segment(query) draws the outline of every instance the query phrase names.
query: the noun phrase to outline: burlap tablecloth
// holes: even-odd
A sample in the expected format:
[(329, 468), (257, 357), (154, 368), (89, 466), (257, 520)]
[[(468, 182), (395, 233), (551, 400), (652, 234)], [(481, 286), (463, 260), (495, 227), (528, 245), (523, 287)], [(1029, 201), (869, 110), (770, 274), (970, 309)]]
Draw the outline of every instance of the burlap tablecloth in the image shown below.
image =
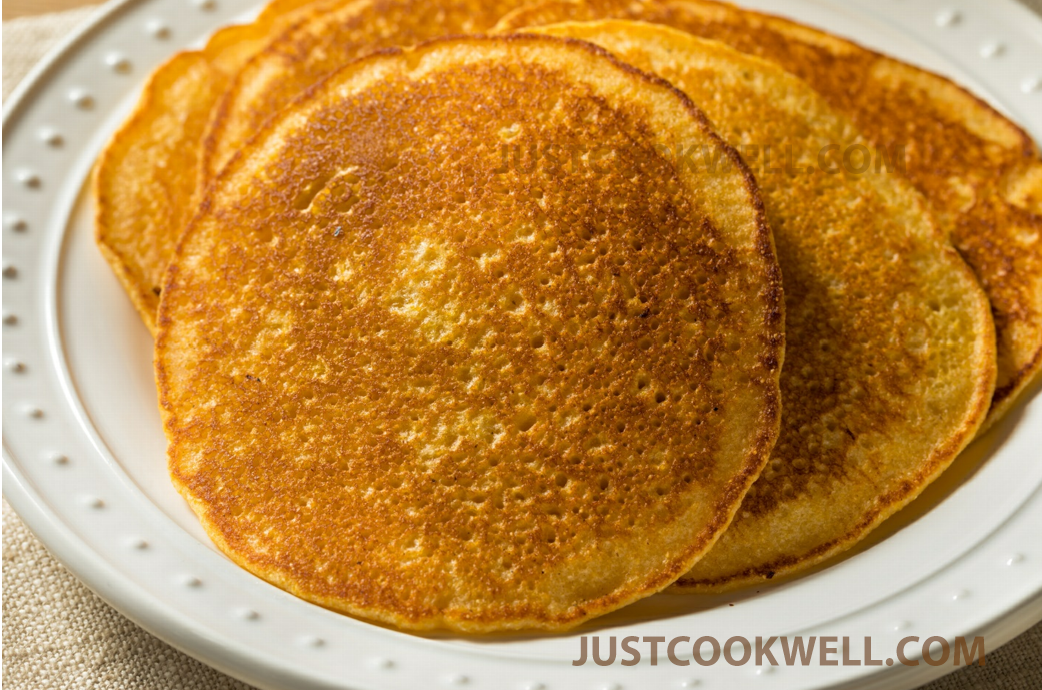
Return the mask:
[[(2, 515), (2, 668), (2, 683), (12, 690), (250, 690), (248, 685), (231, 679), (177, 651), (141, 629), (108, 606), (67, 571), (43, 547), (4, 500)], [(986, 666), (962, 669), (926, 686), (922, 690), (1042, 690), (1042, 623), (994, 652), (989, 650)], [(91, 13), (92, 7), (67, 12), (3, 22), (3, 97), (7, 96), (24, 74), (57, 40)], [(1041, 13), (1042, 0), (1022, 0)]]

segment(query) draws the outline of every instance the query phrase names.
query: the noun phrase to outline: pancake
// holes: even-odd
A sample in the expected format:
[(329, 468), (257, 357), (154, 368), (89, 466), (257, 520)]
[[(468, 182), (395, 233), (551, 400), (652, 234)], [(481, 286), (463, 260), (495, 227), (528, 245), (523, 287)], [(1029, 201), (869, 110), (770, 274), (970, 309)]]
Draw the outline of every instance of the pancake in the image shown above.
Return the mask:
[(109, 142), (96, 164), (93, 181), (96, 239), (102, 253), (115, 272), (149, 329), (154, 331), (163, 273), (177, 241), (197, 203), (201, 142), (209, 122), (211, 110), (229, 84), (232, 76), (271, 36), (284, 29), (310, 0), (274, 0), (252, 24), (232, 26), (217, 32), (202, 50), (179, 52), (151, 75), (133, 112)]
[(313, 8), (308, 17), (283, 34), (244, 68), (223, 98), (207, 136), (206, 151), (206, 169), (210, 177), (214, 177), (266, 120), (323, 77), (352, 60), (381, 48), (411, 45), (446, 35), (476, 33), (488, 30), (507, 12), (518, 7), (522, 0), (366, 0), (348, 3), (341, 0), (329, 0)]
[(932, 205), (940, 223), (980, 281), (990, 300), (997, 333), (998, 379), (986, 427), (1002, 417), (1042, 370), (1042, 167), (1037, 148), (1025, 132), (975, 96), (946, 79), (823, 32), (786, 20), (707, 0), (592, 0), (580, 4), (547, 0), (518, 11), (499, 26), (503, 30), (563, 21), (620, 18), (662, 23), (772, 61), (808, 82), (833, 108), (850, 118), (875, 147), (898, 155), (903, 148), (906, 175)]
[[(452, 39), (384, 53), (350, 64), (274, 119), (219, 177), (171, 261), (160, 310), (155, 360), (173, 480), (218, 546), (241, 566), (292, 593), (335, 610), (412, 629), (446, 628), (470, 632), (525, 628), (560, 630), (667, 587), (714, 543), (764, 464), (779, 431), (778, 378), (783, 352), (783, 308), (779, 270), (753, 177), (683, 94), (584, 43), (537, 37)], [(676, 165), (659, 146), (700, 145), (732, 164), (714, 175)]]
[(723, 590), (799, 572), (850, 547), (891, 514), (909, 502), (946, 469), (984, 420), (995, 381), (995, 342), (988, 301), (966, 265), (937, 228), (922, 196), (901, 176), (883, 169), (857, 174), (841, 167), (844, 154), (860, 146), (871, 161), (881, 160), (846, 118), (836, 113), (810, 87), (774, 64), (665, 26), (619, 20), (546, 26), (533, 31), (594, 42), (628, 63), (669, 80), (702, 107), (718, 132), (741, 151), (760, 182), (769, 225), (773, 228), (786, 294), (786, 360), (781, 379), (783, 413), (780, 437), (766, 469), (746, 497), (736, 519), (714, 548), (676, 586), (691, 592)]

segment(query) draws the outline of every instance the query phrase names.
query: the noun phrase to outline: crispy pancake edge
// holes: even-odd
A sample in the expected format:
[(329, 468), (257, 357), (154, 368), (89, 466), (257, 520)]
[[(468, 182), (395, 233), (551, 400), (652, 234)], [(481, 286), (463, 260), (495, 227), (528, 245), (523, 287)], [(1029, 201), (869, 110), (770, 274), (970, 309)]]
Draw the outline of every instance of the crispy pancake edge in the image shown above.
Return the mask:
[[(115, 236), (128, 221), (114, 205), (111, 190), (122, 185), (126, 172), (120, 168), (120, 149), (151, 146), (147, 126), (167, 113), (160, 106), (162, 83), (194, 61), (209, 69), (212, 79), (219, 80), (226, 77), (218, 66), (221, 50), (237, 43), (240, 38), (276, 28), (282, 15), (296, 12), (314, 0), (270, 0), (253, 23), (227, 26), (218, 30), (201, 50), (182, 50), (164, 62), (151, 73), (132, 112), (110, 138), (93, 167), (90, 184), (94, 205), (95, 242), (130, 298), (134, 307), (151, 333), (155, 334), (159, 298), (153, 291), (146, 275), (151, 267)], [(171, 251), (184, 228), (175, 215), (146, 219), (157, 242), (168, 244)], [(198, 203), (201, 190), (197, 187), (191, 197), (183, 198), (165, 187), (158, 196), (167, 198), (167, 206), (177, 209), (190, 209)], [(201, 135), (197, 138), (186, 132), (181, 133), (186, 136), (182, 143), (198, 151), (201, 144)], [(217, 99), (190, 109), (200, 112), (211, 109)], [(193, 178), (198, 178), (201, 160), (197, 158), (195, 169), (188, 171)], [(185, 223), (192, 213), (185, 211)], [(157, 193), (154, 184), (148, 191)]]
[[(219, 152), (218, 139), (223, 136), (227, 126), (226, 120), (230, 117), (231, 98), (239, 87), (240, 75), (254, 62), (259, 59), (262, 50), (248, 60), (231, 81), (224, 94), (219, 97), (211, 111), (211, 115), (200, 142), (201, 150), (197, 184), (200, 196), (205, 193), (205, 189), (219, 176), (220, 170), (215, 159)], [(374, 0), (314, 0), (315, 8), (318, 13), (353, 8), (360, 12), (374, 4)], [(281, 38), (292, 34), (311, 21), (311, 17), (306, 15), (300, 17), (272, 37), (272, 44), (277, 43)], [(268, 119), (274, 119), (274, 114)], [(253, 135), (258, 135), (263, 129)]]
[(109, 221), (111, 203), (107, 188), (109, 178), (116, 174), (109, 171), (118, 164), (113, 160), (118, 139), (142, 125), (153, 109), (161, 71), (175, 69), (177, 62), (195, 59), (191, 52), (182, 51), (158, 68), (149, 79), (133, 112), (123, 123), (103, 150), (93, 168), (91, 178), (91, 191), (94, 203), (94, 238), (100, 252), (115, 274), (149, 331), (154, 335), (156, 330), (155, 317), (159, 299), (135, 276), (128, 257), (109, 240), (112, 225)]

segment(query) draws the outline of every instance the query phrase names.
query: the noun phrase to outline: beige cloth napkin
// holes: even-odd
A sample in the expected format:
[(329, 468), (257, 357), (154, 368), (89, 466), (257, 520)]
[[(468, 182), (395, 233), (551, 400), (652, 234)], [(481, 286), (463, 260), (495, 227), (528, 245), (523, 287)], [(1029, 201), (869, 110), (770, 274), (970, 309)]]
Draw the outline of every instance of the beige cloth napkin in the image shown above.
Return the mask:
[[(2, 577), (3, 587), (2, 620), (2, 683), (12, 690), (249, 690), (249, 686), (230, 678), (177, 651), (141, 629), (99, 599), (66, 570), (43, 547), (4, 500), (2, 514)], [(1042, 690), (1042, 623), (987, 656), (987, 666), (962, 669), (927, 686), (921, 690)], [(54, 43), (91, 13), (92, 8), (3, 22), (3, 94), (4, 98)], [(1022, 0), (1041, 13), (1042, 0)]]

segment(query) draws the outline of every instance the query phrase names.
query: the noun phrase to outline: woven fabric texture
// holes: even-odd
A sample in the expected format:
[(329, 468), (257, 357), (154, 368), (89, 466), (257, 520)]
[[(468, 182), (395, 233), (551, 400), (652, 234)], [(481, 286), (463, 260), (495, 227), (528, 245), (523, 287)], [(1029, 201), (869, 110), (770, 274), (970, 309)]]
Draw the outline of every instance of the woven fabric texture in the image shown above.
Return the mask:
[[(226, 676), (181, 653), (136, 626), (98, 598), (53, 558), (4, 501), (2, 513), (2, 683), (10, 690), (250, 690), (248, 686)], [(928, 685), (921, 690), (1042, 690), (1042, 623), (1001, 648), (988, 653), (986, 666), (962, 669)], [(90, 8), (3, 22), (3, 93), (4, 99), (46, 51), (94, 10)], [(1042, 14), (1042, 0), (1022, 0), (1026, 4)]]

